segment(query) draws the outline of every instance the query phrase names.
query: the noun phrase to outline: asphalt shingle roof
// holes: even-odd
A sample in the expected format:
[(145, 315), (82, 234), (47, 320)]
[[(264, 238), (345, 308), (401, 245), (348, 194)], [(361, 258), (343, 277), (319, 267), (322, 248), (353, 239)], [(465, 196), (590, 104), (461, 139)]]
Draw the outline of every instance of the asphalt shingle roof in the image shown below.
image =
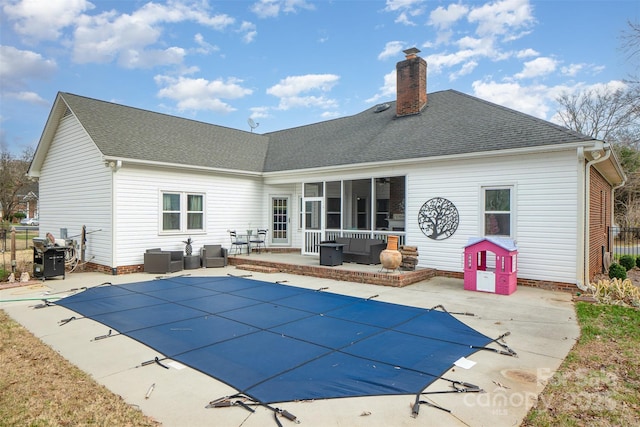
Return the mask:
[(64, 93), (60, 94), (72, 111), (78, 118), (103, 154), (109, 156), (170, 163), (256, 172), (268, 172), (429, 157), (498, 150), (547, 146), (593, 140), (589, 137), (543, 120), (452, 90), (429, 93), (427, 107), (419, 114), (398, 118), (395, 114), (395, 102), (389, 102), (389, 108), (378, 113), (375, 106), (356, 115), (261, 135)]
[(268, 137), (257, 134), (163, 114), (61, 92), (62, 98), (80, 121), (103, 155), (130, 159), (255, 172), (262, 172), (268, 143)]
[(389, 102), (390, 108), (376, 113), (374, 107), (352, 116), (268, 134), (270, 141), (264, 171), (274, 171), (382, 161), (432, 157), (497, 150), (535, 147), (593, 140), (592, 138), (540, 119), (452, 90), (428, 94), (428, 106), (419, 114), (397, 118), (395, 102)]

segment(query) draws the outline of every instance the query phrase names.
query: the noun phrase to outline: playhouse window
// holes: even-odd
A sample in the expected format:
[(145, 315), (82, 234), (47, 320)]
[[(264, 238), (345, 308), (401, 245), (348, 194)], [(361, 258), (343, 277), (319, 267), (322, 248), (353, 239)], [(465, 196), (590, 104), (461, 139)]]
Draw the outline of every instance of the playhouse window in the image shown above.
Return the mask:
[(488, 236), (492, 235), (503, 236), (511, 236), (511, 227), (513, 214), (512, 211), (512, 188), (508, 187), (502, 188), (484, 188), (483, 194), (484, 200), (484, 234)]

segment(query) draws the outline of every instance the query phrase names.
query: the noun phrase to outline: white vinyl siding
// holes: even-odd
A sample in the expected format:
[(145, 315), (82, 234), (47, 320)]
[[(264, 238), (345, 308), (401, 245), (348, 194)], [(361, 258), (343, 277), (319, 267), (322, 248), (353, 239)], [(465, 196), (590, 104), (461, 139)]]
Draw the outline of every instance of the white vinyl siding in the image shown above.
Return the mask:
[[(228, 248), (230, 241), (227, 230), (232, 229), (243, 231), (249, 228), (256, 229), (263, 226), (266, 221), (263, 208), (263, 190), (260, 178), (223, 175), (219, 175), (211, 172), (183, 172), (172, 169), (166, 169), (129, 165), (125, 162), (122, 168), (116, 173), (118, 208), (116, 235), (118, 250), (118, 265), (142, 264), (144, 249), (158, 247), (168, 250), (184, 250), (184, 242), (190, 236), (193, 240), (193, 254), (199, 254), (200, 248), (206, 244), (221, 244)], [(204, 230), (186, 230), (176, 233), (165, 233), (161, 232), (162, 194), (169, 191), (174, 193), (199, 194), (204, 195)]]
[(67, 229), (68, 236), (80, 242), (83, 224), (88, 234), (86, 243), (85, 260), (108, 266), (112, 266), (111, 225), (111, 171), (101, 159), (101, 154), (73, 115), (69, 115), (62, 118), (53, 139), (42, 167), (39, 182), (40, 204), (40, 234), (42, 238), (48, 231), (59, 237), (61, 228)]
[[(514, 156), (434, 163), (410, 170), (407, 179), (408, 204), (407, 209), (407, 244), (419, 246), (419, 266), (451, 271), (462, 272), (462, 259), (463, 249), (469, 238), (483, 236), (483, 210), (482, 189), (508, 186), (515, 189), (512, 194), (511, 209), (515, 217), (512, 223), (511, 235), (516, 241), (519, 252), (519, 277), (572, 283), (576, 281), (576, 264), (578, 200), (577, 196), (578, 176), (574, 151), (522, 156)], [(442, 197), (451, 201), (457, 208), (460, 214), (460, 223), (456, 233), (448, 239), (439, 241), (430, 240), (420, 232), (417, 223), (417, 213), (423, 203), (433, 197)]]

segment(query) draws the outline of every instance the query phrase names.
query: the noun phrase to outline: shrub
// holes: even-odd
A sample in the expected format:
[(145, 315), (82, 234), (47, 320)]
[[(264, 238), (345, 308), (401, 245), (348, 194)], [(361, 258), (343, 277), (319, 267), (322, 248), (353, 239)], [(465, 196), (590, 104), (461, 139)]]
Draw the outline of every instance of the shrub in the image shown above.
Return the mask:
[(635, 307), (640, 307), (640, 288), (634, 285), (629, 279), (621, 280), (615, 278), (612, 280), (600, 280), (595, 284), (591, 284), (593, 296), (601, 303), (607, 304), (624, 305)]
[(636, 257), (636, 266), (640, 268), (640, 255)]
[(621, 265), (617, 263), (612, 263), (609, 268), (609, 278), (617, 278), (623, 280), (627, 278), (626, 269), (626, 268)]
[(631, 255), (622, 255), (619, 260), (619, 264), (626, 268), (626, 272), (630, 270), (635, 266), (636, 262), (635, 258)]

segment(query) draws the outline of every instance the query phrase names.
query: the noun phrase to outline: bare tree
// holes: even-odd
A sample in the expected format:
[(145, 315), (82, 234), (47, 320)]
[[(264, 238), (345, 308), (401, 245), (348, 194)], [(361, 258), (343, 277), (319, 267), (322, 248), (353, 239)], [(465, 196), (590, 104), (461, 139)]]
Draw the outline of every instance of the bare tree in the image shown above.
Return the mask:
[[(604, 88), (588, 90), (580, 93), (563, 93), (556, 100), (561, 108), (558, 112), (558, 116), (566, 127), (597, 139), (615, 143), (623, 141), (637, 148), (638, 141), (637, 137), (640, 117), (640, 85), (628, 85), (623, 88), (612, 90)], [(635, 141), (628, 139), (634, 135), (636, 136)]]
[(624, 187), (617, 190), (615, 196), (615, 210), (614, 215), (617, 223), (624, 226), (640, 226), (640, 219), (636, 212), (640, 204), (640, 84), (629, 83), (624, 88), (613, 90), (602, 89), (592, 90), (574, 94), (564, 94), (556, 99), (561, 108), (558, 113), (565, 126), (594, 138), (611, 143), (621, 163), (628, 180)]
[(16, 158), (10, 153), (0, 146), (0, 204), (2, 208), (3, 215), (2, 219), (8, 220), (12, 217), (19, 202), (18, 196), (23, 189), (30, 185), (30, 182), (26, 175), (33, 153), (29, 148), (23, 152), (21, 158)]
[(636, 22), (628, 21), (628, 30), (624, 31), (621, 36), (623, 50), (627, 53), (629, 61), (633, 61), (636, 60), (640, 65), (640, 22)]

